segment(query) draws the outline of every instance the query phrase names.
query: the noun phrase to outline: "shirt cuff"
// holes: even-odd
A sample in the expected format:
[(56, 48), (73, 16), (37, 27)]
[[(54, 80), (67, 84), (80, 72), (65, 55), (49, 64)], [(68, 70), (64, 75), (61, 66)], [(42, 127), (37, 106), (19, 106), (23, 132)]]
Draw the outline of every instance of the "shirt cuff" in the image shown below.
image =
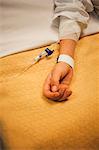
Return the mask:
[(62, 16), (60, 16), (59, 32), (59, 40), (64, 39), (71, 39), (77, 41), (78, 41), (81, 33), (81, 27), (80, 23), (77, 22), (77, 21), (69, 19), (69, 18)]

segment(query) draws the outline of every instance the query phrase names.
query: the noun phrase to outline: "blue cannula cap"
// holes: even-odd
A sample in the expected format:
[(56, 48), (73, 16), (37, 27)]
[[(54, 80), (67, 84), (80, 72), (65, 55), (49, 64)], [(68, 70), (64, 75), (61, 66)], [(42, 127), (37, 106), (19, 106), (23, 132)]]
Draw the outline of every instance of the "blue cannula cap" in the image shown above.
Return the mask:
[(49, 50), (51, 49), (47, 48), (45, 50), (47, 53), (46, 57), (47, 56), (51, 55), (54, 51), (55, 50)]

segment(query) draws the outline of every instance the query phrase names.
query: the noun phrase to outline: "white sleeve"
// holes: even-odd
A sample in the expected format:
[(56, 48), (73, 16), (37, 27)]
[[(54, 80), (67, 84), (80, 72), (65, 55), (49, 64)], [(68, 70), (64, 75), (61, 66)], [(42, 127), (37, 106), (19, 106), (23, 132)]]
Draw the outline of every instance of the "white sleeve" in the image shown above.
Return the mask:
[(83, 29), (87, 24), (89, 19), (89, 15), (86, 10), (86, 8), (82, 2), (82, 0), (54, 0), (54, 11), (53, 24), (57, 26), (58, 26), (59, 30), (59, 40), (62, 39), (72, 39), (76, 41), (78, 40)]

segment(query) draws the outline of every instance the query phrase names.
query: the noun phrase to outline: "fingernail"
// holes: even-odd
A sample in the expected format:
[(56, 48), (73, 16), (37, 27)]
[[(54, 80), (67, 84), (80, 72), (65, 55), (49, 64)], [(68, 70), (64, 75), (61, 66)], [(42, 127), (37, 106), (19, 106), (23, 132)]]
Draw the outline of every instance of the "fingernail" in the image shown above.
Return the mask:
[(52, 92), (56, 92), (58, 90), (57, 86), (52, 86)]

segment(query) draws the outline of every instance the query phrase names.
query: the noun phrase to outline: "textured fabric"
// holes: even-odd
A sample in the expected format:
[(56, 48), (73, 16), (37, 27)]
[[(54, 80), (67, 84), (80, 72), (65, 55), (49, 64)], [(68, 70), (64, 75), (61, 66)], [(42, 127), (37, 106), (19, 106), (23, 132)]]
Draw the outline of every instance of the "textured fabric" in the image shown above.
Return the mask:
[(98, 15), (99, 17), (99, 0), (92, 0), (92, 3), (93, 1), (95, 11)]
[[(93, 0), (93, 4), (90, 0), (54, 0), (55, 4), (54, 8), (55, 13), (53, 18), (53, 22), (55, 26), (58, 26), (59, 30), (59, 39), (72, 39), (76, 41), (82, 36), (87, 33), (88, 35), (88, 31), (90, 28), (90, 30), (89, 34), (97, 32), (95, 31), (99, 32), (99, 18), (96, 17), (98, 17), (99, 7), (99, 1), (97, 0), (95, 1)], [(89, 26), (88, 27), (86, 31), (86, 26), (92, 23), (93, 27), (89, 28)], [(95, 12), (94, 9), (96, 10), (97, 9), (96, 13), (93, 12)], [(96, 21), (97, 19), (98, 21), (98, 22)], [(93, 24), (94, 21), (94, 25)], [(93, 19), (94, 17), (94, 20)], [(90, 21), (92, 22), (89, 22)]]
[(0, 3), (0, 56), (10, 55), (9, 54), (18, 52), (31, 49), (31, 48), (35, 48), (53, 43), (57, 41), (58, 39), (57, 33), (51, 27), (53, 11), (53, 0), (43, 0), (43, 3), (40, 3), (40, 0), (1, 0)]
[[(96, 10), (98, 11), (99, 4), (99, 0), (93, 0), (92, 4), (90, 0), (58, 0), (52, 1), (54, 0), (42, 0), (42, 3), (40, 3), (40, 0), (1, 0), (0, 3), (0, 55), (1, 57), (9, 55), (15, 53), (28, 50), (52, 43), (58, 41), (63, 38), (67, 38), (71, 39), (78, 40), (80, 36), (83, 36), (99, 32), (99, 20), (96, 15), (91, 13), (89, 15), (88, 13), (95, 9)], [(88, 25), (85, 29), (81, 24), (87, 24), (88, 21)], [(51, 25), (56, 25), (60, 24), (59, 28), (56, 28)], [(54, 2), (57, 7), (56, 6), (54, 12), (53, 9)], [(53, 18), (58, 21), (53, 21), (53, 24), (52, 22)], [(79, 19), (80, 23), (77, 22)], [(53, 17), (53, 13), (55, 14)]]
[(98, 88), (99, 76), (99, 34), (91, 36), (85, 37), (79, 41), (75, 52), (75, 66), (73, 79), (70, 87), (73, 92), (68, 101), (62, 102), (54, 102), (45, 98), (42, 94), (42, 89), (44, 81), (47, 75), (52, 69), (55, 64), (56, 59), (58, 54), (58, 45), (56, 44), (48, 47), (55, 50), (51, 58), (42, 60), (27, 71), (23, 73), (23, 70), (29, 66), (36, 55), (45, 48), (33, 50), (26, 52), (13, 55), (0, 59), (0, 133), (2, 133), (2, 139), (5, 147), (7, 147), (11, 150), (99, 150), (99, 114), (99, 104), (98, 100), (99, 94), (99, 86)]

